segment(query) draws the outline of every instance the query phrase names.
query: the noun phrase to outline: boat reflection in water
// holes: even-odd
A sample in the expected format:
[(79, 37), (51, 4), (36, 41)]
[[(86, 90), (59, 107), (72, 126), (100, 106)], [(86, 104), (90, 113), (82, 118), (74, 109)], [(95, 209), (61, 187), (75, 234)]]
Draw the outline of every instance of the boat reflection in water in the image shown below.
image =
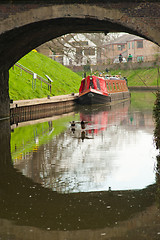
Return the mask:
[[(15, 161), (15, 167), (21, 171), (27, 176), (32, 178), (36, 182), (40, 183), (45, 187), (61, 193), (83, 192), (100, 191), (107, 191), (111, 187), (112, 190), (137, 189), (143, 188), (155, 181), (153, 171), (155, 151), (152, 142), (153, 122), (148, 121), (153, 117), (137, 112), (131, 115), (129, 112), (129, 102), (128, 102), (108, 108), (104, 106), (98, 107), (81, 108), (79, 114), (79, 121), (75, 121), (76, 123), (73, 132), (73, 127), (68, 123), (67, 129), (43, 144), (35, 146), (33, 153), (27, 154), (23, 154), (21, 161)], [(82, 119), (85, 123), (85, 128), (80, 127)], [(145, 172), (142, 170), (145, 163)], [(53, 121), (53, 129), (55, 127)], [(36, 140), (38, 143), (38, 136)], [(151, 123), (151, 126), (147, 125)]]
[[(110, 125), (118, 125), (124, 121), (125, 121), (128, 116), (128, 109), (130, 104), (129, 101), (126, 101), (126, 102), (119, 104), (111, 106), (100, 106), (95, 109), (94, 107), (85, 110), (84, 108), (82, 111), (81, 113), (80, 111), (80, 119), (82, 123), (82, 120), (85, 124), (83, 128), (81, 127), (83, 133), (85, 130), (85, 136), (87, 136), (87, 138), (91, 135), (93, 138), (95, 134), (96, 135), (100, 134), (101, 132), (106, 130)], [(84, 138), (81, 139), (84, 140)]]

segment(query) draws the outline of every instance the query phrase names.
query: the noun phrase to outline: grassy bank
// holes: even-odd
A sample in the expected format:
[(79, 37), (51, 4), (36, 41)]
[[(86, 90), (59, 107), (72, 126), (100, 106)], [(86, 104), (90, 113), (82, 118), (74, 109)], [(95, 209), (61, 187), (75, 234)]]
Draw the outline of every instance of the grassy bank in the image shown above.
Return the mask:
[(111, 74), (115, 75), (121, 73), (121, 75), (127, 77), (128, 81), (128, 85), (131, 86), (146, 86), (144, 85), (151, 86), (157, 86), (157, 78), (160, 85), (160, 75), (158, 78), (158, 71), (156, 67), (154, 68), (148, 68), (132, 70), (120, 70), (120, 69), (115, 71), (111, 71)]
[(131, 91), (131, 108), (139, 111), (139, 110), (143, 109), (143, 110), (147, 109), (148, 110), (150, 109), (151, 110), (153, 109), (154, 103), (156, 99), (156, 94), (148, 91), (144, 92), (146, 91), (138, 92), (140, 91)]
[[(120, 72), (123, 77), (127, 77), (128, 81), (128, 85), (131, 86), (157, 86), (157, 78), (160, 86), (160, 75), (158, 79), (158, 71), (156, 67), (154, 68), (150, 68), (138, 69), (134, 70), (132, 69), (124, 70), (120, 69), (116, 70), (112, 70), (108, 73), (111, 75), (119, 75)], [(83, 72), (78, 72), (77, 74), (80, 76), (84, 75), (83, 74)], [(92, 74), (89, 72), (87, 72), (87, 75)], [(107, 74), (106, 71), (105, 74)], [(97, 76), (99, 75), (97, 74), (96, 74)]]
[[(23, 57), (19, 62), (19, 63), (42, 77), (47, 81), (46, 74), (53, 80), (52, 84), (52, 88), (51, 95), (48, 89), (48, 85), (44, 84), (40, 80), (36, 80), (36, 85), (34, 85), (33, 76), (25, 72), (16, 66), (15, 65), (13, 70), (12, 67), (9, 72), (10, 76), (9, 81), (9, 90), (10, 98), (14, 100), (26, 99), (41, 98), (45, 97), (48, 95), (54, 96), (55, 95), (60, 95), (69, 94), (73, 92), (78, 92), (83, 72), (75, 73), (69, 69), (47, 57), (43, 55), (33, 51)], [(129, 86), (157, 86), (157, 80), (158, 72), (156, 67), (154, 68), (149, 68), (133, 70), (123, 70), (119, 69), (119, 70), (110, 71), (110, 75), (116, 75), (120, 73), (123, 76), (127, 77)], [(160, 75), (158, 79), (160, 85)]]
[[(16, 158), (20, 159), (24, 153), (35, 151), (38, 148), (43, 144), (53, 138), (53, 136), (59, 135), (59, 134), (65, 130), (66, 130), (68, 122), (72, 120), (72, 116), (66, 116), (66, 117), (55, 120), (52, 121), (52, 130), (53, 131), (49, 132), (49, 126), (48, 122), (36, 124), (34, 125), (28, 125), (23, 127), (15, 128), (13, 133), (12, 131), (11, 136), (11, 149), (12, 159)], [(38, 140), (38, 144), (36, 140), (36, 138)]]
[(32, 88), (33, 80), (33, 76), (25, 72), (16, 66), (10, 69), (9, 74), (10, 74), (9, 81), (9, 90), (10, 98), (14, 100), (26, 99), (41, 98), (45, 97), (48, 95), (54, 96), (55, 95), (60, 95), (69, 94), (73, 92), (78, 92), (81, 80), (81, 77), (69, 69), (47, 57), (43, 55), (33, 51), (23, 57), (19, 62), (19, 63), (42, 77), (47, 80), (46, 75), (48, 75), (53, 81), (51, 95), (48, 89), (48, 85), (42, 83), (41, 87), (41, 80), (36, 80), (36, 86)]

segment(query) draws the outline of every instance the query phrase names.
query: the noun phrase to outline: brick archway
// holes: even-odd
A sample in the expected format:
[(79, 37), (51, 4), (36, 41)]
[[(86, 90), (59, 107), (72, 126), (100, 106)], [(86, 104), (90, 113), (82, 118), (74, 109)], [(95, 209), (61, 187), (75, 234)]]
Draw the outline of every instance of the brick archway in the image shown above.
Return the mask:
[[(160, 14), (158, 10), (160, 7), (160, 3), (156, 2), (142, 1), (126, 1), (118, 0), (120, 1), (99, 0), (99, 3), (89, 0), (90, 4), (55, 4), (47, 3), (43, 1), (39, 4), (27, 4), (27, 0), (22, 4), (0, 4), (0, 77), (1, 78), (0, 85), (0, 89), (7, 89), (8, 76), (4, 71), (8, 71), (9, 68), (22, 57), (34, 48), (49, 40), (70, 32), (78, 33), (79, 32), (96, 32), (101, 31), (106, 32), (126, 32), (141, 36), (154, 42), (160, 45), (160, 24), (159, 20)], [(2, 90), (2, 97), (0, 97), (0, 101), (4, 105), (3, 109), (9, 109), (9, 99), (7, 95), (7, 90), (4, 93)], [(0, 114), (0, 116), (9, 115), (7, 110), (7, 114)], [(58, 2), (66, 2), (61, 0)]]
[[(51, 39), (71, 32), (95, 32), (99, 31), (108, 32), (120, 32), (124, 31), (130, 33), (141, 36), (154, 42), (160, 45), (160, 24), (156, 25), (158, 18), (153, 17), (153, 10), (156, 10), (158, 3), (152, 3), (150, 5), (135, 3), (128, 3), (128, 5), (123, 3), (124, 4), (99, 4), (98, 6), (95, 4), (76, 4), (48, 5), (44, 6), (40, 4), (34, 5), (28, 4), (30, 5), (20, 4), (14, 6), (12, 13), (9, 8), (9, 5), (5, 5), (3, 11), (5, 8), (5, 14), (4, 19), (1, 19), (0, 26), (0, 44), (2, 48), (0, 56), (0, 71), (5, 68), (6, 70), (11, 67), (14, 63), (27, 53), (34, 48)], [(147, 15), (149, 10), (152, 4), (150, 19), (150, 23)], [(144, 15), (142, 18), (142, 11)], [(3, 17), (4, 13), (0, 15)], [(2, 11), (1, 6), (0, 9)]]

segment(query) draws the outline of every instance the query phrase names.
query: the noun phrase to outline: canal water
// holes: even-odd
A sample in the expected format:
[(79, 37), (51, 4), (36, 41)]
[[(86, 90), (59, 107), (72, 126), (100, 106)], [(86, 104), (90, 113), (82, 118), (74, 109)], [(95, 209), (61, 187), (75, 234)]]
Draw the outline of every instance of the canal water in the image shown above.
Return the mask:
[[(157, 187), (156, 176), (156, 157), (159, 153), (155, 146), (154, 137), (153, 107), (155, 99), (155, 94), (148, 92), (131, 92), (131, 101), (111, 106), (77, 107), (73, 112), (34, 121), (24, 122), (11, 126), (11, 132), (10, 145), (5, 146), (1, 143), (6, 153), (2, 154), (1, 158), (0, 191), (0, 240), (33, 240), (37, 239), (50, 240), (97, 240), (101, 239), (110, 240), (143, 239), (147, 240), (160, 239), (160, 214), (159, 209), (160, 195)], [(76, 126), (70, 125), (73, 120)]]

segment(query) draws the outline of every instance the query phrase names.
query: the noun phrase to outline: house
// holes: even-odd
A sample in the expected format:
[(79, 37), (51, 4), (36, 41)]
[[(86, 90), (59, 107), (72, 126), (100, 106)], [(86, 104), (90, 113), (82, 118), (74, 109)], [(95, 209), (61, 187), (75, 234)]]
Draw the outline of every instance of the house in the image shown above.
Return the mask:
[(41, 53), (66, 66), (83, 66), (87, 64), (91, 65), (95, 65), (97, 64), (98, 52), (97, 47), (95, 42), (88, 38), (86, 34), (68, 34), (56, 39), (54, 39), (38, 47), (36, 50)]
[(82, 66), (87, 64), (92, 65), (96, 65), (97, 63), (97, 49), (96, 44), (85, 36), (85, 34), (74, 34), (64, 45), (63, 52), (64, 50), (63, 60), (63, 64), (67, 66), (71, 65), (74, 66)]
[(118, 38), (112, 41), (111, 41), (104, 46), (103, 57), (103, 62), (106, 63), (111, 63), (116, 62), (115, 59), (118, 59), (120, 53), (127, 60), (130, 53), (132, 56), (132, 62), (136, 62), (145, 61), (143, 62), (150, 61), (154, 61), (156, 57), (156, 54), (160, 53), (160, 47), (159, 47), (155, 44), (143, 38), (134, 35), (128, 34), (124, 34)]
[(37, 51), (42, 54), (53, 59), (54, 60), (60, 63), (61, 64), (63, 64), (63, 49), (61, 45), (59, 44), (57, 44), (56, 40), (52, 40), (50, 41), (45, 43), (36, 48)]

